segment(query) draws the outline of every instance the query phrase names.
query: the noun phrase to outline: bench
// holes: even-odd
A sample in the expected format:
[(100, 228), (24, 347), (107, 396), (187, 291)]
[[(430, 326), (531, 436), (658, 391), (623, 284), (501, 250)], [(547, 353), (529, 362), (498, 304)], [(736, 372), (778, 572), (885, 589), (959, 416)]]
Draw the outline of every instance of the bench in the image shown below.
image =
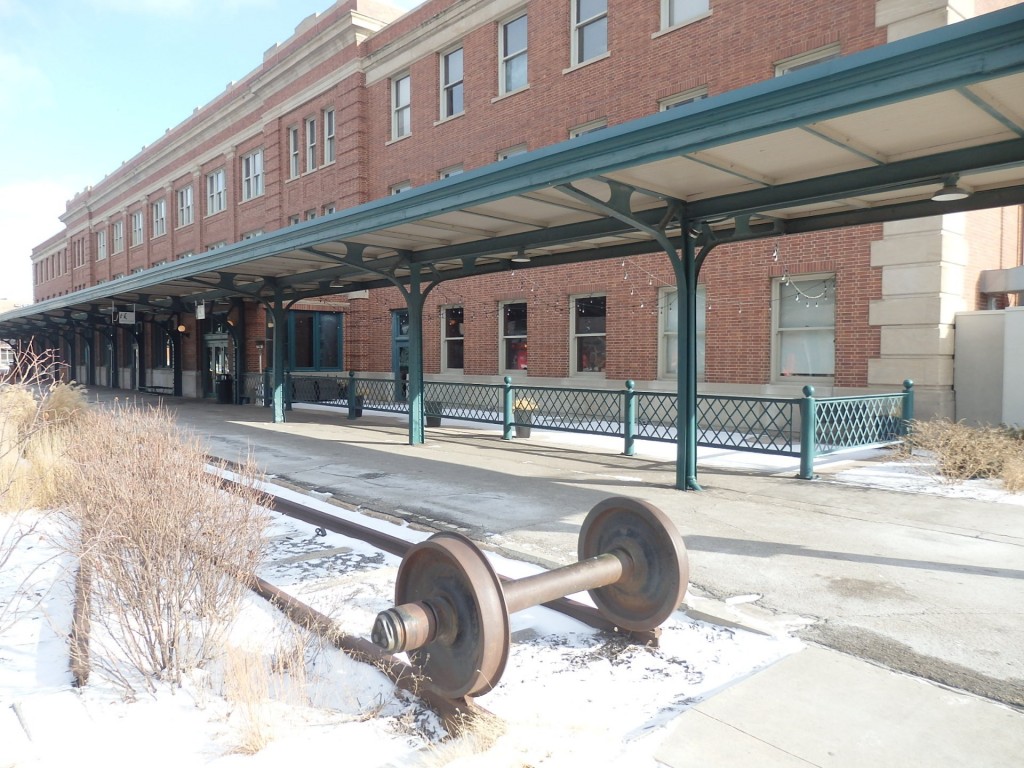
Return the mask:
[(140, 385), (137, 387), (138, 391), (153, 394), (158, 394), (173, 395), (173, 387), (169, 386), (153, 385)]

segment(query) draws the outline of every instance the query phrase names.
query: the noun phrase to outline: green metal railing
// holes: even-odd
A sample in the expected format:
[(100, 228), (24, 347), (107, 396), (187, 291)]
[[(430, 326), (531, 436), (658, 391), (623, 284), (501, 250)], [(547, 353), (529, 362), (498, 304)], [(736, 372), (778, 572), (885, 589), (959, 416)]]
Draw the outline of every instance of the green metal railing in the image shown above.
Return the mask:
[[(873, 395), (814, 398), (814, 388), (806, 385), (800, 398), (712, 395), (698, 395), (697, 446), (800, 457), (799, 478), (812, 479), (815, 457), (848, 448), (890, 444), (902, 440), (913, 417), (913, 381), (906, 380), (902, 392)], [(517, 426), (624, 438), (624, 454), (633, 456), (637, 439), (675, 443), (677, 436), (677, 396), (673, 393), (636, 391), (632, 380), (621, 390), (562, 388), (514, 385), (508, 376), (502, 385), (460, 382), (425, 382), (423, 401), (427, 426), (437, 426), (441, 417), (502, 425), (504, 439), (511, 439)], [(351, 372), (346, 376), (287, 374), (285, 391), (290, 402), (309, 402), (348, 408), (348, 419), (358, 418), (365, 409), (408, 414), (406, 383), (402, 379), (358, 377)]]

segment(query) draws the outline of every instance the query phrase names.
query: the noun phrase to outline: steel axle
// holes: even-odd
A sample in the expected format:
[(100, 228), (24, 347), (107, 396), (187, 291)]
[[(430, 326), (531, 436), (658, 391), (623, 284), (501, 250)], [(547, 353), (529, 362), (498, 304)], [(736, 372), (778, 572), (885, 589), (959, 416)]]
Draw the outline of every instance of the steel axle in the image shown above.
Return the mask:
[(453, 697), (486, 694), (499, 680), (509, 653), (509, 614), (571, 594), (587, 590), (604, 616), (622, 629), (638, 631), (656, 628), (680, 605), (688, 584), (688, 562), (681, 538), (669, 519), (654, 506), (635, 499), (614, 497), (597, 504), (582, 525), (578, 549), (580, 561), (571, 565), (502, 584), (483, 552), (464, 536), (440, 532), (410, 550), (400, 566), (396, 583), (396, 607), (379, 613), (370, 636), (375, 644), (391, 652), (406, 651), (442, 691)]

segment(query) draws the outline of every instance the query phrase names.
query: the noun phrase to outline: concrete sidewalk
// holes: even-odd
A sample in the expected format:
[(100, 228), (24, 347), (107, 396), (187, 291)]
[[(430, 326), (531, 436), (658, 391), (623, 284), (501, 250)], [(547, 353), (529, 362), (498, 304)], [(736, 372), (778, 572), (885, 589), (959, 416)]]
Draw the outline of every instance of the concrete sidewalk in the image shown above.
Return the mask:
[[(655, 453), (624, 457), (618, 440), (596, 450), (535, 429), (530, 440), (502, 441), (498, 429), (485, 431), (452, 422), (428, 431), (426, 445), (409, 447), (403, 421), (374, 414), (349, 423), (343, 411), (291, 410), (286, 424), (271, 424), (268, 409), (167, 398), (180, 423), (204, 436), (212, 453), (233, 461), (250, 454), (274, 480), (320, 493), (368, 513), (396, 517), (437, 529), (455, 528), (493, 548), (552, 567), (574, 561), (579, 524), (592, 505), (612, 494), (645, 498), (669, 514), (681, 531), (691, 558), (691, 592), (686, 604), (716, 621), (735, 622), (768, 632), (792, 631), (813, 645), (682, 714), (658, 756), (667, 765), (986, 765), (1019, 765), (1024, 741), (1024, 509), (1015, 506), (853, 487), (824, 479), (812, 482), (794, 480), (795, 468), (776, 475), (698, 468), (703, 493), (684, 493), (674, 489), (674, 464)], [(94, 389), (101, 401), (126, 394)], [(725, 602), (737, 596), (751, 603)]]

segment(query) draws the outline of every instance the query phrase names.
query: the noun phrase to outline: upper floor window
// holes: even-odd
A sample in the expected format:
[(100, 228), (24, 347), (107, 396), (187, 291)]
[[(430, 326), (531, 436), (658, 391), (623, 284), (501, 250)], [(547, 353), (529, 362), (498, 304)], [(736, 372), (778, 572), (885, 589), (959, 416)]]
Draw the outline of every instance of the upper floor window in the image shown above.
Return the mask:
[(710, 0), (661, 0), (661, 8), (662, 28), (665, 29), (677, 26), (702, 17), (710, 12)]
[(608, 8), (607, 0), (573, 0), (572, 13), (572, 64), (577, 65), (601, 56), (608, 52), (607, 20)]
[(331, 109), (323, 111), (324, 135), (324, 156), (323, 161), (325, 165), (334, 162), (335, 158), (335, 111)]
[(576, 138), (603, 129), (607, 127), (607, 120), (603, 118), (602, 119), (594, 120), (570, 129), (569, 134), (570, 138)]
[(97, 253), (96, 260), (102, 260), (107, 258), (107, 235), (106, 231), (100, 231), (96, 233), (96, 247)]
[(441, 56), (441, 118), (445, 119), (462, 113), (464, 108), (463, 101), (463, 50), (461, 47)]
[(393, 195), (397, 195), (412, 189), (411, 183), (407, 181), (394, 184), (389, 188), (389, 194), (393, 196)]
[(116, 254), (122, 251), (124, 247), (124, 242), (123, 221), (115, 221), (112, 226), (112, 253)]
[(264, 229), (255, 229), (241, 234), (241, 240), (247, 240), (255, 238), (264, 235)]
[(464, 309), (460, 306), (444, 308), (442, 331), (442, 368), (446, 370), (460, 370), (464, 368)]
[(300, 157), (299, 128), (293, 126), (288, 129), (288, 134), (289, 172), (289, 178), (297, 178), (300, 174)]
[(207, 175), (206, 179), (207, 183), (207, 215), (211, 215), (223, 211), (226, 206), (226, 198), (225, 173), (224, 169), (219, 169)]
[(573, 367), (569, 374), (604, 372), (606, 357), (606, 296), (585, 296), (572, 299), (573, 313), (571, 339)]
[(798, 279), (787, 277), (776, 280), (773, 286), (773, 348), (775, 363), (775, 375), (783, 380), (792, 377), (833, 377), (835, 368), (835, 282), (833, 276), (803, 276)]
[(317, 170), (317, 121), (312, 118), (305, 121), (306, 153), (306, 172)]
[(131, 245), (136, 246), (142, 244), (144, 237), (144, 222), (143, 211), (136, 211), (131, 214)]
[[(659, 375), (670, 377), (677, 376), (679, 368), (678, 347), (679, 309), (678, 290), (673, 288), (664, 290), (659, 303), (660, 331)], [(703, 380), (705, 368), (704, 364), (706, 343), (706, 287), (701, 283), (696, 290), (696, 366), (698, 379)]]
[(397, 139), (411, 134), (411, 83), (409, 74), (391, 80), (392, 92), (392, 139)]
[(456, 165), (444, 169), (439, 172), (439, 179), (446, 179), (461, 174), (464, 170), (462, 165)]
[(836, 58), (840, 55), (840, 46), (837, 42), (775, 63), (775, 75), (779, 76), (802, 69)]
[(697, 88), (687, 90), (659, 100), (659, 111), (665, 111), (706, 98), (708, 94), (707, 88), (702, 86)]
[(501, 24), (499, 34), (499, 58), (500, 62), (499, 93), (510, 93), (528, 85), (527, 26), (527, 14), (523, 15)]
[(510, 302), (502, 305), (500, 312), (501, 326), (502, 363), (504, 370), (511, 371), (527, 370), (527, 304), (523, 302)]
[(264, 190), (263, 177), (263, 152), (262, 148), (243, 156), (242, 161), (242, 200), (249, 200), (262, 195)]
[(192, 224), (194, 220), (193, 195), (193, 189), (192, 184), (182, 188), (177, 191), (177, 223), (179, 227)]
[(151, 208), (152, 212), (152, 230), (151, 235), (153, 238), (166, 234), (166, 202), (163, 198), (152, 204)]
[(500, 161), (506, 160), (517, 155), (523, 154), (527, 152), (527, 144), (521, 144), (499, 151), (497, 154), (497, 160)]

